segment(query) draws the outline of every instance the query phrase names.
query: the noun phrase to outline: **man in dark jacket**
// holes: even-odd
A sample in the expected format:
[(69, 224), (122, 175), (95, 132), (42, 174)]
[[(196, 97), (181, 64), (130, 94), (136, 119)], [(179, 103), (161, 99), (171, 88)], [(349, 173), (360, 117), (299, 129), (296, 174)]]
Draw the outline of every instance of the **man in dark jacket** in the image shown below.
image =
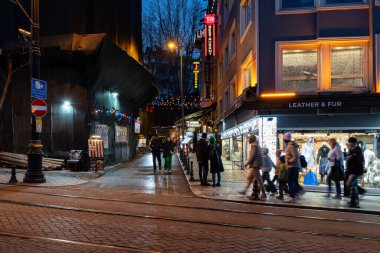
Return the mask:
[(207, 181), (208, 172), (209, 170), (209, 166), (208, 162), (210, 158), (210, 148), (207, 142), (207, 133), (202, 133), (202, 138), (197, 142), (196, 147), (196, 154), (199, 170), (199, 176), (201, 183), (202, 186), (206, 186), (210, 185)]
[(156, 158), (158, 161), (159, 170), (161, 170), (161, 153), (162, 143), (160, 138), (155, 135), (151, 138), (150, 146), (149, 146), (152, 153), (153, 159), (153, 164), (154, 170), (155, 172), (157, 167), (156, 164)]
[(350, 191), (350, 201), (347, 203), (349, 207), (359, 208), (359, 201), (357, 185), (358, 179), (364, 172), (364, 157), (361, 148), (357, 146), (357, 139), (351, 136), (348, 140), (347, 147), (349, 151), (348, 155), (346, 157), (346, 169), (347, 177), (346, 186)]

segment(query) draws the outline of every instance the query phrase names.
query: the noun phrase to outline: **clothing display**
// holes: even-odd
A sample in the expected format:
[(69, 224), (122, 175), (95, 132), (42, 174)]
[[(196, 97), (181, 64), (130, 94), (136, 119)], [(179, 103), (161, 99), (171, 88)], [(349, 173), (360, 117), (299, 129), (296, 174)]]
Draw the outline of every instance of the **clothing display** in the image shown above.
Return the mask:
[(315, 163), (314, 146), (314, 139), (311, 137), (309, 137), (306, 143), (302, 145), (302, 155), (304, 155), (308, 165), (308, 169), (309, 167), (311, 169), (315, 167)]
[(380, 175), (379, 164), (378, 158), (377, 160), (375, 153), (371, 150), (367, 149), (364, 151), (365, 167), (366, 172), (367, 171), (365, 176), (365, 180), (367, 183), (374, 184), (378, 183), (376, 179), (376, 177), (379, 177)]
[(319, 173), (321, 176), (321, 180), (323, 183), (323, 178), (325, 174), (326, 176), (326, 171), (328, 162), (327, 157), (330, 150), (330, 148), (325, 144), (323, 144), (319, 149), (317, 155), (317, 163), (319, 167)]

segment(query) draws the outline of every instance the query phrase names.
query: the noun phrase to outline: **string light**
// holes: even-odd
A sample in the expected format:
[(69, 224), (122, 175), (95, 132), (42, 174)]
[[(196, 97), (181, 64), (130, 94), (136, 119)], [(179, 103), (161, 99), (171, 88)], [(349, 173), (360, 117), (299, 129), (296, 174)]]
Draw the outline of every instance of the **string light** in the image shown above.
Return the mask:
[(109, 117), (114, 117), (114, 121), (115, 120), (119, 122), (126, 120), (130, 121), (131, 119), (131, 117), (126, 114), (121, 112), (113, 107), (110, 109), (102, 107), (100, 108), (94, 108), (93, 113), (98, 116), (99, 115), (105, 115)]
[[(152, 101), (152, 105), (155, 107), (169, 109), (177, 109), (181, 107), (181, 98), (177, 96), (161, 96)], [(184, 96), (184, 108), (189, 109), (196, 109), (200, 107), (200, 101), (201, 97), (199, 96)]]

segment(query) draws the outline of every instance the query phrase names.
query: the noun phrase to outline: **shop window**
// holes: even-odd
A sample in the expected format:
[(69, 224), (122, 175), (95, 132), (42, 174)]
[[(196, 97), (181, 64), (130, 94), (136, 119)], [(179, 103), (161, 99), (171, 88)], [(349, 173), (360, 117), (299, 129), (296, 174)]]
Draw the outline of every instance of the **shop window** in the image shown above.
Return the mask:
[(252, 82), (252, 64), (247, 65), (249, 66), (243, 67), (243, 90), (251, 86)]
[(227, 69), (229, 62), (229, 50), (227, 46), (224, 51), (224, 69)]
[(295, 43), (287, 43), (287, 45), (280, 45), (278, 58), (277, 83), (277, 90), (286, 91), (309, 92), (329, 90), (352, 90), (359, 89), (368, 90), (368, 56), (367, 42), (335, 42), (314, 42), (299, 44), (299, 46)]
[(245, 1), (241, 1), (240, 10), (240, 37), (242, 38), (246, 32), (246, 31), (252, 22), (252, 4), (251, 6), (252, 0), (243, 0)]
[(233, 30), (230, 34), (229, 41), (230, 57), (231, 60), (234, 56), (236, 52), (236, 43), (235, 28), (233, 28)]
[(318, 58), (318, 53), (316, 49), (309, 50), (284, 50), (282, 57), (282, 77), (283, 77), (281, 90), (308, 90), (317, 88)]
[(331, 87), (362, 87), (364, 84), (364, 65), (363, 67), (364, 59), (364, 47), (332, 47), (331, 50)]
[(283, 10), (293, 9), (308, 8), (313, 8), (314, 6), (314, 0), (281, 0), (280, 3), (280, 9)]
[[(324, 0), (324, 4), (327, 5), (350, 5), (363, 4), (367, 3), (367, 0)], [(322, 3), (323, 5), (323, 2)]]

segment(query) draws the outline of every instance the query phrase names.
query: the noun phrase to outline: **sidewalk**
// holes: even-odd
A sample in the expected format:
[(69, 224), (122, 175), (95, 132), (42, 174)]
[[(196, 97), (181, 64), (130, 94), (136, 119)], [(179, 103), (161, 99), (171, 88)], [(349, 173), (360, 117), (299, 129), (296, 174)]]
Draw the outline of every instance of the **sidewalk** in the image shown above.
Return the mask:
[[(190, 176), (186, 175), (190, 186), (193, 193), (199, 197), (232, 201), (243, 202), (249, 202), (257, 204), (278, 206), (297, 207), (316, 209), (335, 210), (355, 212), (372, 213), (380, 214), (380, 196), (366, 195), (360, 197), (360, 209), (354, 209), (346, 207), (346, 202), (350, 199), (346, 198), (339, 200), (325, 197), (328, 188), (307, 186), (304, 187), (307, 192), (302, 197), (297, 204), (292, 204), (277, 200), (275, 196), (271, 196), (267, 194), (268, 198), (264, 201), (254, 201), (250, 200), (245, 196), (240, 195), (238, 191), (243, 189), (245, 183), (246, 173), (244, 170), (236, 169), (226, 169), (222, 174), (221, 187), (204, 186), (200, 186), (200, 183), (198, 173), (198, 165), (194, 153), (190, 153), (190, 161), (193, 161), (193, 167), (194, 177), (196, 181), (192, 182), (189, 181)], [(208, 180), (212, 184), (211, 174), (209, 173)], [(247, 194), (248, 196), (251, 192), (249, 190)], [(375, 190), (371, 192), (379, 192)]]
[[(43, 187), (61, 186), (70, 186), (83, 184), (88, 182), (102, 175), (105, 171), (92, 172), (94, 171), (73, 172), (68, 170), (50, 171), (43, 171), (46, 179), (45, 183), (22, 183), (26, 170), (24, 169), (16, 169), (16, 177), (18, 181), (17, 185), (23, 185)], [(0, 168), (0, 184), (8, 184), (11, 177), (11, 168)]]

